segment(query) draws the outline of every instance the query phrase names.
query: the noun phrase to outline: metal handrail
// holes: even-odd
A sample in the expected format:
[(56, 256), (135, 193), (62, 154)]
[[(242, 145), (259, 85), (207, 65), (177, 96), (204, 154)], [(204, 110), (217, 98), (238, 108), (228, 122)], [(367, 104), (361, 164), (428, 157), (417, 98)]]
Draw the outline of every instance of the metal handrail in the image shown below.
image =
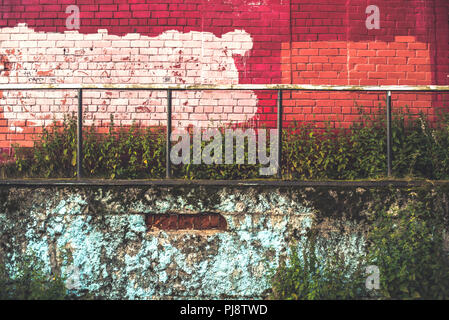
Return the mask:
[(234, 84), (212, 85), (203, 84), (199, 85), (189, 84), (0, 84), (0, 90), (37, 90), (50, 89), (71, 89), (75, 90), (80, 89), (118, 90), (209, 90), (291, 90), (314, 91), (379, 91), (384, 92), (389, 91), (393, 92), (398, 91), (415, 91), (428, 92), (449, 91), (449, 86), (434, 85), (422, 86), (410, 86), (406, 85), (396, 86), (345, 86), (323, 85), (282, 84)]
[(282, 95), (283, 91), (338, 91), (361, 92), (365, 91), (386, 93), (387, 111), (386, 109), (387, 129), (387, 174), (390, 178), (392, 174), (392, 160), (393, 156), (392, 152), (391, 109), (391, 100), (392, 92), (449, 92), (449, 86), (430, 85), (428, 86), (343, 86), (321, 85), (281, 84), (237, 84), (215, 85), (167, 84), (0, 84), (0, 90), (78, 90), (77, 139), (77, 179), (81, 179), (83, 175), (81, 162), (83, 158), (82, 147), (82, 103), (83, 90), (138, 90), (167, 91), (167, 122), (166, 143), (167, 147), (166, 154), (166, 178), (171, 179), (171, 171), (170, 152), (171, 148), (170, 139), (172, 124), (172, 91), (181, 91), (190, 90), (194, 91), (213, 90), (277, 90), (277, 119), (278, 141), (278, 165), (277, 174), (278, 178), (282, 179), (282, 116), (283, 112)]

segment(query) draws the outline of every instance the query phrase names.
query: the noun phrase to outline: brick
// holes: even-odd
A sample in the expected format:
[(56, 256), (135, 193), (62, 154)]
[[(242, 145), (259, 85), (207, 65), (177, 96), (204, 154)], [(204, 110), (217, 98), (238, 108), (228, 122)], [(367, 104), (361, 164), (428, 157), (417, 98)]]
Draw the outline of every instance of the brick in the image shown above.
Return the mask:
[(378, 65), (377, 64), (376, 71), (381, 72), (393, 72), (397, 71), (398, 67), (399, 66), (393, 65)]
[(426, 43), (408, 43), (408, 45), (407, 46), (409, 50), (427, 50), (428, 46)]
[(416, 41), (416, 38), (413, 36), (396, 36), (395, 39), (396, 42), (404, 42), (411, 43)]
[(388, 61), (388, 64), (401, 65), (405, 65), (407, 63), (407, 59), (403, 57), (389, 57), (387, 61)]
[(299, 55), (304, 56), (317, 56), (319, 54), (319, 50), (317, 49), (300, 49), (299, 51)]
[(339, 53), (340, 52), (336, 49), (320, 49), (319, 52), (320, 55), (324, 55), (331, 56), (338, 55)]
[(198, 214), (194, 215), (194, 229), (199, 230), (205, 230), (210, 228), (210, 216), (206, 214)]
[[(15, 81), (25, 83), (46, 74), (36, 81), (78, 83), (225, 83), (290, 83), (375, 85), (393, 83), (431, 83), (432, 78), (446, 84), (448, 71), (447, 57), (441, 43), (448, 43), (439, 31), (437, 45), (428, 35), (435, 30), (416, 26), (415, 16), (398, 4), (391, 9), (380, 30), (366, 31), (364, 25), (364, 6), (351, 6), (351, 10), (325, 1), (279, 2), (248, 7), (213, 1), (207, 7), (197, 1), (160, 3), (133, 0), (127, 3), (115, 4), (120, 1), (81, 1), (82, 31), (65, 34), (65, 16), (61, 3), (44, 0), (40, 5), (32, 4), (3, 8), (0, 33), (1, 47), (7, 50), (20, 48), (25, 56), (38, 56), (42, 66), (28, 65), (16, 75), (14, 70), (7, 70), (9, 77), (4, 77), (5, 72), (0, 70), (0, 84)], [(235, 98), (230, 93), (225, 97), (220, 93), (204, 93), (198, 96), (191, 95), (174, 102), (174, 118), (182, 120), (184, 125), (204, 125), (212, 119), (232, 119), (239, 123), (257, 114), (269, 123), (275, 122), (275, 117), (260, 113), (273, 111), (276, 97), (259, 92), (245, 92), (245, 97)], [(108, 99), (101, 95), (86, 99), (87, 117), (104, 125), (109, 119), (109, 113), (114, 112), (117, 119), (130, 124), (134, 119), (142, 123), (164, 123), (164, 97), (135, 97), (131, 99), (122, 95)], [(63, 99), (40, 96), (37, 108), (31, 105), (28, 113), (7, 111), (3, 113), (8, 120), (20, 117), (38, 127), (51, 120), (53, 113), (62, 116), (60, 105), (77, 108), (73, 97), (60, 104)], [(25, 19), (34, 30), (22, 28), (6, 34), (4, 26), (14, 27)], [(311, 112), (316, 94), (306, 99), (300, 99), (301, 103), (306, 101), (309, 108), (294, 112)], [(313, 110), (319, 113), (332, 112), (327, 105)], [(0, 99), (0, 104), (19, 100), (9, 97)], [(432, 21), (433, 17), (425, 9), (423, 18)], [(343, 97), (338, 97), (343, 105), (353, 103)], [(33, 130), (23, 125), (22, 129), (30, 136)], [(345, 12), (354, 23), (346, 25)], [(439, 19), (444, 20), (444, 10), (438, 10)], [(396, 10), (407, 13), (398, 20)], [(438, 30), (448, 27), (437, 21)], [(318, 100), (323, 102), (337, 95)], [(430, 52), (430, 48), (435, 49), (437, 56)], [(8, 55), (11, 61), (17, 62), (14, 57)], [(30, 112), (40, 116), (34, 119)], [(0, 64), (12, 66), (8, 61)], [(98, 29), (108, 30), (97, 34)], [(234, 32), (238, 29), (248, 32)], [(189, 105), (181, 106), (184, 101)], [(169, 33), (176, 29), (178, 33)]]
[(406, 57), (415, 57), (416, 55), (415, 51), (411, 50), (398, 50), (396, 51), (397, 55), (397, 56)]
[(417, 65), (422, 64), (430, 64), (430, 59), (422, 58), (410, 58), (408, 61), (409, 64), (413, 64)]
[[(392, 57), (396, 56), (396, 51), (394, 50), (378, 50), (377, 52), (377, 56), (382, 57)], [(397, 54), (401, 56), (403, 55)]]
[(375, 57), (376, 55), (376, 51), (374, 50), (357, 50), (357, 56), (360, 57)]
[(312, 56), (309, 58), (309, 62), (312, 63), (325, 63), (329, 62), (329, 58), (326, 56)]
[(409, 44), (405, 43), (395, 42), (391, 42), (388, 44), (388, 48), (394, 50), (403, 50), (407, 49)]

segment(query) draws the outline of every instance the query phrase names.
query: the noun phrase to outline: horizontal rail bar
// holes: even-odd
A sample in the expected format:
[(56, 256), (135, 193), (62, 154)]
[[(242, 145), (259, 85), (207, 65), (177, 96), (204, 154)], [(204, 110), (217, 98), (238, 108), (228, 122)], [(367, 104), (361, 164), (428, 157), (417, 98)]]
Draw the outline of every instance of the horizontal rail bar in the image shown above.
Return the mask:
[(252, 84), (206, 85), (166, 84), (168, 85), (158, 84), (137, 84), (133, 85), (127, 84), (0, 84), (0, 90), (77, 90), (81, 89), (86, 90), (152, 90), (234, 90), (288, 90), (311, 91), (380, 91), (384, 92), (389, 91), (395, 92), (400, 91), (407, 91), (412, 92), (416, 91), (425, 92), (449, 92), (449, 86), (440, 86), (436, 85), (422, 86), (342, 86), (320, 85), (281, 84)]

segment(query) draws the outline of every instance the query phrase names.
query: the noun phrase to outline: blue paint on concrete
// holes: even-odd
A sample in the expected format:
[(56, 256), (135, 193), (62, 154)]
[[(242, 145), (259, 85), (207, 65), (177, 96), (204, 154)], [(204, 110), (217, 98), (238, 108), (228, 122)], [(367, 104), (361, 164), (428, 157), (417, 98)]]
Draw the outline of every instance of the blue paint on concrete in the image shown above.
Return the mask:
[[(153, 207), (137, 201), (131, 205), (131, 215), (122, 207), (113, 212), (84, 214), (87, 202), (81, 195), (69, 194), (57, 201), (49, 199), (44, 209), (35, 207), (30, 209), (26, 235), (28, 251), (35, 253), (44, 263), (49, 273), (51, 244), (55, 244), (58, 252), (70, 251), (70, 257), (60, 261), (63, 275), (76, 277), (77, 287), (71, 291), (80, 294), (86, 290), (100, 297), (134, 299), (150, 299), (155, 297), (200, 298), (242, 297), (261, 298), (270, 285), (267, 277), (270, 271), (278, 265), (280, 255), (289, 250), (285, 236), (290, 223), (299, 217), (303, 228), (312, 224), (312, 210), (293, 202), (288, 197), (277, 194), (260, 194), (255, 196), (224, 194), (214, 208), (224, 216), (228, 225), (228, 231), (196, 235), (183, 232), (157, 232), (147, 233), (144, 216), (146, 212), (166, 212), (170, 210), (194, 209), (203, 205), (191, 205), (182, 197), (169, 197), (156, 200)], [(348, 250), (358, 250), (356, 238), (348, 242)], [(102, 200), (111, 199), (110, 194), (106, 193)], [(5, 216), (0, 215), (0, 221), (8, 220)], [(253, 213), (248, 213), (240, 208), (247, 208)], [(69, 268), (77, 270), (69, 274)]]

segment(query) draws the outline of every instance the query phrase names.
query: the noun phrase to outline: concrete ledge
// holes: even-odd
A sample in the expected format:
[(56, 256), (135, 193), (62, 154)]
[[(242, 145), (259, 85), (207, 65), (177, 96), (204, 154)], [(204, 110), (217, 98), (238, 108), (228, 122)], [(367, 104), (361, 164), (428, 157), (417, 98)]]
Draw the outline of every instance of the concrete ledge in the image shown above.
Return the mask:
[(175, 179), (153, 180), (121, 180), (99, 179), (82, 179), (78, 180), (74, 179), (8, 179), (6, 180), (0, 180), (0, 186), (101, 186), (249, 186), (296, 187), (379, 187), (389, 186), (396, 187), (434, 186), (442, 186), (449, 185), (449, 180), (356, 180), (352, 181), (342, 180), (328, 180), (318, 181), (314, 180), (306, 181), (282, 180), (195, 180)]
[(402, 180), (330, 181), (228, 180), (129, 180), (21, 179), (23, 180), (0, 180), (0, 261), (8, 261), (23, 254), (24, 250), (33, 253), (47, 272), (51, 270), (71, 279), (67, 287), (77, 296), (82, 297), (87, 291), (99, 299), (185, 299), (191, 297), (209, 299), (265, 299), (270, 291), (269, 273), (286, 259), (291, 246), (301, 246), (297, 243), (308, 228), (314, 228), (325, 246), (325, 250), (343, 250), (347, 264), (355, 263), (358, 257), (365, 254), (366, 232), (372, 222), (377, 219), (379, 210), (393, 210), (418, 199), (424, 199), (435, 214), (449, 217), (449, 188), (436, 185), (449, 185), (448, 181)]

